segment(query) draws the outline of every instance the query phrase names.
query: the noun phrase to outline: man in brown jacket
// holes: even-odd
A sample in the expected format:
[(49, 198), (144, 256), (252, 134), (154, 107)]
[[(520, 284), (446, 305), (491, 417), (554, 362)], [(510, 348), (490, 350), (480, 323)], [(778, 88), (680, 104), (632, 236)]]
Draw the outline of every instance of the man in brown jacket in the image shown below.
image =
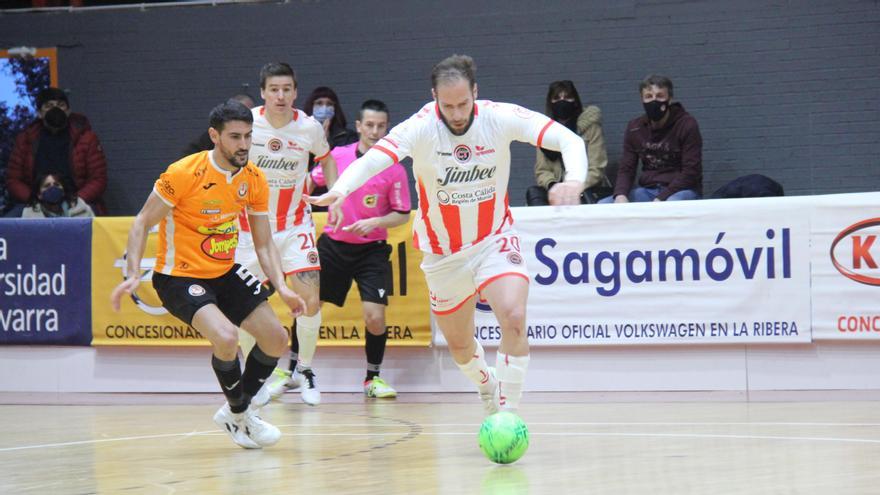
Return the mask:
[[(696, 119), (688, 113), (680, 103), (672, 101), (673, 87), (671, 80), (662, 76), (650, 75), (641, 82), (639, 88), (645, 114), (630, 121), (625, 131), (623, 153), (621, 158), (613, 195), (600, 201), (604, 203), (614, 203), (685, 200), (699, 199), (702, 195), (702, 139)], [(636, 174), (639, 161), (643, 166), (636, 186)]]
[(30, 200), (36, 177), (52, 172), (72, 178), (76, 186), (79, 197), (92, 206), (96, 214), (106, 214), (102, 197), (107, 185), (107, 170), (106, 159), (97, 136), (91, 129), (90, 123), (84, 115), (71, 112), (66, 94), (58, 88), (47, 88), (40, 92), (36, 99), (38, 118), (17, 136), (7, 167), (7, 188), (13, 203), (26, 203)]

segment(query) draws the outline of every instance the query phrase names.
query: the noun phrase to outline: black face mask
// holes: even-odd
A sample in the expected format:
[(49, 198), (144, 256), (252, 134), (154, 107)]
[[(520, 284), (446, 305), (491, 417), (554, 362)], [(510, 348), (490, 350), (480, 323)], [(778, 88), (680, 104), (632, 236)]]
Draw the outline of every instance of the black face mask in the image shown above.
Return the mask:
[(43, 118), (44, 123), (47, 128), (54, 131), (58, 131), (67, 127), (68, 121), (68, 116), (65, 111), (58, 107), (54, 107), (46, 112)]
[(64, 198), (64, 190), (57, 186), (51, 186), (45, 190), (41, 193), (40, 198), (41, 202), (52, 205), (56, 205), (61, 203)]
[(552, 111), (557, 120), (562, 121), (566, 121), (571, 119), (577, 115), (579, 109), (575, 101), (559, 100), (551, 104)]
[(660, 121), (667, 114), (669, 107), (669, 101), (664, 101), (654, 100), (643, 104), (646, 113), (649, 119), (654, 122)]

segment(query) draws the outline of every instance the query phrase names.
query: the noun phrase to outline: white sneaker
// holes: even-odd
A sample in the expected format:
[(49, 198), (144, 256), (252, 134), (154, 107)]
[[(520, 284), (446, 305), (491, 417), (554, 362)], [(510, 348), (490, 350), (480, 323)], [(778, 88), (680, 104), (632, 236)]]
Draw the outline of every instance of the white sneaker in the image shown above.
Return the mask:
[(273, 399), (269, 392), (269, 385), (265, 382), (257, 393), (251, 400), (251, 406), (258, 409), (263, 407), (269, 403)]
[(250, 406), (247, 411), (243, 414), (244, 417), (242, 423), (248, 436), (261, 447), (267, 447), (276, 444), (280, 439), (282, 435), (279, 429), (273, 425), (267, 422), (257, 415), (257, 410)]
[(258, 449), (262, 447), (248, 436), (244, 423), (245, 417), (245, 413), (240, 413), (236, 414), (231, 412), (228, 403), (225, 403), (215, 414), (213, 418), (214, 422), (222, 428), (232, 439), (239, 446), (246, 449)]
[(487, 417), (500, 411), (500, 405), (499, 388), (494, 367), (488, 367), (489, 375), (486, 386), (488, 391), (479, 393), (481, 399), (483, 403), (485, 412)]
[(303, 402), (309, 405), (314, 406), (319, 405), (321, 398), (321, 394), (317, 387), (315, 374), (311, 368), (306, 368), (296, 373), (292, 379), (297, 382), (296, 386), (300, 388), (300, 391)]
[(299, 386), (292, 377), (290, 371), (280, 368), (275, 368), (272, 375), (273, 381), (267, 383), (264, 388), (265, 388), (271, 399), (279, 399), (283, 394), (289, 390), (293, 390)]

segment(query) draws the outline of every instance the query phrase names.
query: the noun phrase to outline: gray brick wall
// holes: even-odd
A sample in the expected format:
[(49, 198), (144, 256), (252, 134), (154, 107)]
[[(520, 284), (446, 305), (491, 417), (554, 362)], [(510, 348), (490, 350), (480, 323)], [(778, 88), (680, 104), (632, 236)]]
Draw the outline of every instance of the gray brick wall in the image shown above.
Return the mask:
[[(542, 109), (547, 82), (563, 78), (574, 79), (584, 99), (602, 108), (610, 159), (619, 158), (625, 122), (642, 112), (636, 85), (646, 73), (662, 73), (674, 80), (676, 97), (699, 120), (704, 140), (705, 189), (708, 193), (739, 175), (761, 172), (781, 181), (790, 195), (879, 190), (880, 184), (875, 149), (880, 139), (880, 4), (876, 1), (709, 1), (625, 0), (613, 3), (591, 0), (544, 2), (525, 1), (356, 1), (328, 0), (267, 4), (30, 14), (0, 14), (0, 46), (59, 46), (61, 86), (70, 90), (73, 107), (88, 114), (105, 146), (110, 166), (109, 205), (113, 214), (134, 214), (147, 195), (154, 179), (204, 127), (208, 109), (247, 83), (256, 96), (258, 68), (267, 60), (288, 60), (300, 74), (300, 103), (317, 84), (335, 87), (351, 120), (360, 101), (375, 96), (390, 104), (395, 122), (405, 118), (430, 98), (428, 75), (432, 64), (452, 52), (467, 53), (476, 58), (481, 97)], [(510, 194), (513, 205), (523, 204), (525, 188), (532, 183), (533, 149), (516, 144)]]

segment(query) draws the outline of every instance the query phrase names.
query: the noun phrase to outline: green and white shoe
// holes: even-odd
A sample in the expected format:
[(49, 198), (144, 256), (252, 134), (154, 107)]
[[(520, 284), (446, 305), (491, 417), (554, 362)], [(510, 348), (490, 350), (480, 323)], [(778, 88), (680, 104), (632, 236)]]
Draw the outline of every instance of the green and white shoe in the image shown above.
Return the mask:
[(396, 391), (382, 379), (377, 376), (371, 380), (364, 383), (364, 392), (367, 397), (376, 398), (394, 398), (398, 395)]

